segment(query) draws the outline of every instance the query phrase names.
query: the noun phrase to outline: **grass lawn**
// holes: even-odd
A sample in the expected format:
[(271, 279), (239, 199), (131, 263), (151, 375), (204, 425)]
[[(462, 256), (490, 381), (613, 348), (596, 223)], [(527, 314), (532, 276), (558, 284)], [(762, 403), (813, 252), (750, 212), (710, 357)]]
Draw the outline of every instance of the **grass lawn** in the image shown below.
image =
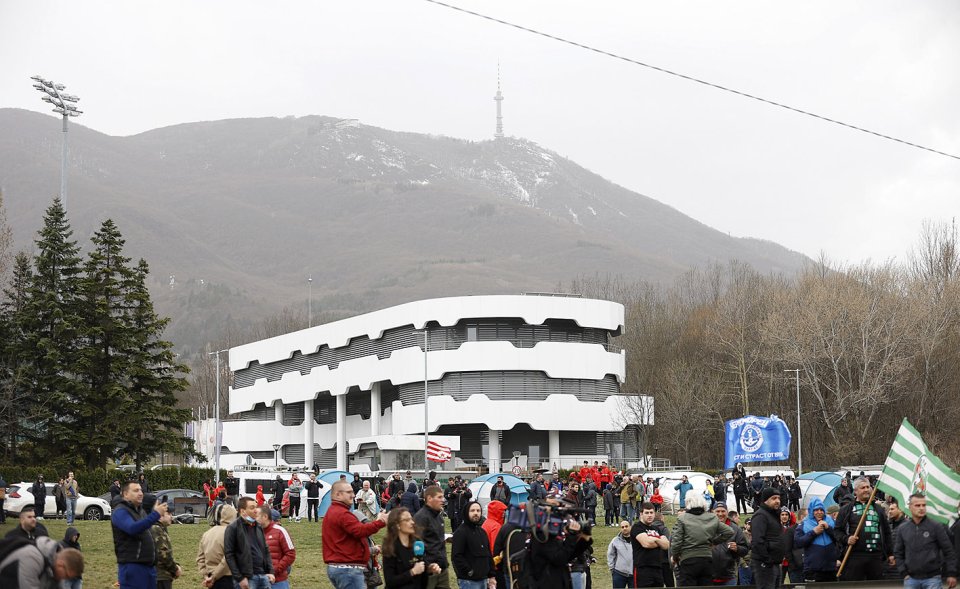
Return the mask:
[[(116, 566), (110, 522), (77, 521), (74, 525), (80, 532), (80, 541), (85, 559), (84, 589), (112, 589), (116, 580)], [(297, 551), (297, 557), (290, 579), (292, 588), (331, 588), (322, 559), (320, 524), (313, 523), (288, 523), (284, 520), (284, 525), (290, 533)], [(209, 528), (204, 522), (192, 525), (172, 525), (169, 531), (174, 550), (174, 555), (184, 571), (184, 575), (174, 583), (174, 587), (198, 587), (201, 579), (195, 561), (200, 536)], [(598, 589), (610, 589), (611, 580), (606, 564), (606, 548), (619, 528), (598, 526), (594, 531), (594, 555), (598, 562), (592, 566), (593, 586)], [(65, 521), (47, 519), (42, 522), (48, 529), (50, 536), (58, 540), (62, 539), (67, 528)], [(8, 517), (6, 525), (0, 525), (0, 537), (17, 525), (17, 519)], [(667, 527), (672, 527), (675, 518), (667, 516)], [(456, 585), (451, 570), (451, 581)], [(378, 541), (382, 533), (377, 536)]]

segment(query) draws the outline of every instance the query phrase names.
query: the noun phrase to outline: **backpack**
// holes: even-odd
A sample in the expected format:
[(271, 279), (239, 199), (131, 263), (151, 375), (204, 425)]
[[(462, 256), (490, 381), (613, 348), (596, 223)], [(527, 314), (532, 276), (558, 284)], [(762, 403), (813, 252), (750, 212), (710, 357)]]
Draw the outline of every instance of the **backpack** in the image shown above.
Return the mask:
[[(0, 563), (3, 563), (11, 554), (27, 545), (36, 546), (36, 541), (19, 535), (10, 537), (0, 538)], [(7, 589), (15, 589), (19, 588), (19, 559), (15, 559), (0, 570), (0, 587)], [(53, 571), (52, 564), (45, 555), (44, 560), (50, 578), (53, 579)]]

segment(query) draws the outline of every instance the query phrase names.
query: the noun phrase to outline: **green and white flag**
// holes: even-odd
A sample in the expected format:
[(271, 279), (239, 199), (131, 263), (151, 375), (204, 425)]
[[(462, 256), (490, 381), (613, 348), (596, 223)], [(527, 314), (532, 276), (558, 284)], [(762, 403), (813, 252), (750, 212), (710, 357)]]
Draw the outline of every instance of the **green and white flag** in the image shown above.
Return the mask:
[(919, 432), (904, 418), (885, 463), (877, 487), (897, 499), (906, 513), (910, 494), (919, 493), (925, 494), (927, 501), (927, 516), (934, 520), (948, 525), (957, 518), (958, 507), (960, 507), (960, 476), (949, 468), (936, 456), (930, 452)]

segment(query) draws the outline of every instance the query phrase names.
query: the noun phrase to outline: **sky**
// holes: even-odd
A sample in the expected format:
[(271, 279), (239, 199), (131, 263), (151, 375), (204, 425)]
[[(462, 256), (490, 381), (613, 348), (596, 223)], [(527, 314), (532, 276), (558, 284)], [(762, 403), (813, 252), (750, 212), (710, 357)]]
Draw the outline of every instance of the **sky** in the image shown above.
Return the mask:
[[(48, 112), (28, 77), (38, 74), (66, 85), (85, 113), (75, 122), (109, 135), (128, 135), (180, 123), (231, 118), (320, 115), (348, 118), (390, 129), (481, 140), (493, 138), (499, 62), (505, 134), (530, 139), (623, 186), (662, 202), (732, 236), (770, 239), (815, 258), (823, 255), (836, 263), (904, 261), (926, 221), (949, 222), (960, 213), (960, 160), (907, 146), (419, 0), (254, 2), (239, 0), (88, 1), (0, 0), (0, 106)], [(960, 157), (960, 4), (954, 0), (904, 2), (879, 0), (776, 2), (449, 0), (451, 4)]]

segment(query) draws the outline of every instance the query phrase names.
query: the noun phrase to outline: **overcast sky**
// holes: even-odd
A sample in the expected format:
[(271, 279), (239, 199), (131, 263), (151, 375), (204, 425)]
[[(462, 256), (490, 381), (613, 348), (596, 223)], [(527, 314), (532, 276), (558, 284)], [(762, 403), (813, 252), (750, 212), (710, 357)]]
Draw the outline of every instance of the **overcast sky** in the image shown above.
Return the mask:
[[(2, 0), (0, 4), (0, 106), (46, 111), (28, 76), (39, 74), (62, 83), (81, 98), (82, 124), (110, 135), (127, 135), (178, 123), (229, 118), (320, 114), (348, 118), (391, 129), (485, 140), (494, 133), (497, 62), (501, 61), (505, 133), (537, 142), (622, 185), (670, 205), (708, 225), (733, 235), (770, 239), (814, 257), (822, 251), (836, 261), (904, 259), (925, 220), (948, 221), (960, 212), (960, 162), (814, 119), (418, 0), (321, 2), (171, 1), (163, 2)], [(960, 1), (685, 2), (449, 0), (456, 5), (960, 156)]]

